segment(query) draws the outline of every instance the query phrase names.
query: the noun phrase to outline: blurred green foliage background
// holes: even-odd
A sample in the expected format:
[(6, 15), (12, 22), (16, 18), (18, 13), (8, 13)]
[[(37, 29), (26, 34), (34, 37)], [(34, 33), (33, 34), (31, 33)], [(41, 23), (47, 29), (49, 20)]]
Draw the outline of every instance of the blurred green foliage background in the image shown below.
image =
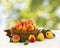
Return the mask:
[(5, 1), (1, 0), (0, 1), (0, 5), (3, 5), (5, 7), (6, 11), (9, 15), (7, 18), (7, 26), (9, 29), (12, 25), (16, 24), (16, 20), (27, 19), (33, 19), (38, 27), (40, 28), (51, 29), (60, 29), (60, 0), (3, 0)]

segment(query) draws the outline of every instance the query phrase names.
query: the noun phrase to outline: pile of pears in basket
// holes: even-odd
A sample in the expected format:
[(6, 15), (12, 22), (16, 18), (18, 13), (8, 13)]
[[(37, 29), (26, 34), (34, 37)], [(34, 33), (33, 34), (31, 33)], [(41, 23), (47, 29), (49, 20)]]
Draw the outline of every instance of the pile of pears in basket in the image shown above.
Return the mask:
[(17, 20), (17, 24), (13, 26), (9, 29), (4, 30), (7, 34), (6, 35), (10, 38), (10, 42), (17, 43), (17, 42), (24, 43), (24, 45), (27, 45), (29, 42), (32, 43), (36, 41), (43, 41), (45, 39), (51, 39), (55, 37), (55, 35), (51, 30), (47, 30), (43, 29), (42, 30), (38, 29), (38, 28), (35, 24), (33, 20), (29, 20), (24, 19), (20, 20)]

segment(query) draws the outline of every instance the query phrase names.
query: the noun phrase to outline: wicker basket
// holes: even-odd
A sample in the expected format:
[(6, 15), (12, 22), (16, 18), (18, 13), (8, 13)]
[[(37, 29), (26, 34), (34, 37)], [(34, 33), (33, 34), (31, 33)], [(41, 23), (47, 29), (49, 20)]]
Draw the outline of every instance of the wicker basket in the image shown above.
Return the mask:
[(13, 35), (18, 34), (21, 38), (23, 40), (28, 40), (29, 35), (35, 35), (35, 38), (39, 32), (38, 29), (33, 31), (27, 31), (25, 32), (19, 31), (12, 29), (10, 31), (11, 35)]

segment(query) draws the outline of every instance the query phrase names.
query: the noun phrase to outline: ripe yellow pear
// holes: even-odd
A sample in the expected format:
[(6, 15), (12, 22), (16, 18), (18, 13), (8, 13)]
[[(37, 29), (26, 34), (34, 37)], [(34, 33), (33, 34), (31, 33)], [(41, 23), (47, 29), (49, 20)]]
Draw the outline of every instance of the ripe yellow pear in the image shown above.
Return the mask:
[(39, 33), (37, 36), (37, 40), (39, 41), (43, 41), (44, 39), (44, 37), (43, 33)]
[(12, 36), (13, 43), (14, 42), (18, 42), (20, 40), (20, 36), (16, 35)]
[(34, 35), (30, 35), (28, 39), (28, 41), (32, 43), (35, 42), (36, 39)]
[(50, 39), (53, 38), (53, 33), (49, 31), (47, 32), (46, 33), (46, 38)]

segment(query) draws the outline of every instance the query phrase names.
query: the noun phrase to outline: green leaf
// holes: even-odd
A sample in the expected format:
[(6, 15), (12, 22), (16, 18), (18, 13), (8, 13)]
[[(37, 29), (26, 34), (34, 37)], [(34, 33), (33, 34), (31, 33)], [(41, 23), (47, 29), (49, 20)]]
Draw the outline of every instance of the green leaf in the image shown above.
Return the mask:
[(10, 37), (10, 42), (14, 42), (13, 41)]
[(23, 43), (25, 44), (23, 45), (28, 45), (28, 41), (27, 41)]

